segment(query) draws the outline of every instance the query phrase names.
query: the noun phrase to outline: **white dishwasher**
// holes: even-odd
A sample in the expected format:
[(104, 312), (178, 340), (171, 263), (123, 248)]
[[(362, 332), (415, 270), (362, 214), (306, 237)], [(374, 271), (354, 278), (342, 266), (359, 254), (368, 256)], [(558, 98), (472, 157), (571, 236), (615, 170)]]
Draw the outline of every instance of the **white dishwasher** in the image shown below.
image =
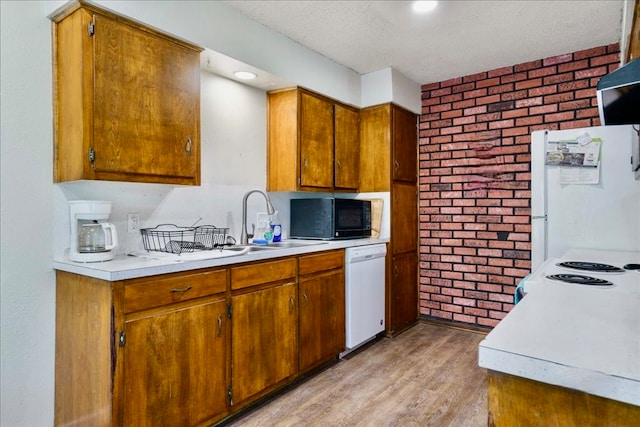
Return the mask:
[(346, 351), (340, 355), (345, 355), (373, 338), (385, 329), (385, 266), (386, 244), (374, 244), (348, 248), (346, 250), (346, 267), (345, 289), (346, 305)]

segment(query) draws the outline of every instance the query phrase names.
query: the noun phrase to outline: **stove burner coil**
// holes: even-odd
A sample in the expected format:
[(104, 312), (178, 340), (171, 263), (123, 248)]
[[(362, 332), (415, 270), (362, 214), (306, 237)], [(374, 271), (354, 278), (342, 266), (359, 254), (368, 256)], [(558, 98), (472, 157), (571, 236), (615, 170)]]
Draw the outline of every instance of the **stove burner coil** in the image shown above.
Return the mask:
[(623, 266), (624, 269), (627, 270), (640, 270), (640, 264), (635, 263), (631, 263)]
[(598, 286), (611, 286), (614, 284), (612, 282), (605, 280), (588, 276), (572, 274), (557, 274), (555, 275), (551, 275), (545, 276), (549, 279), (562, 282), (576, 284)]
[(594, 262), (572, 261), (567, 261), (556, 264), (557, 266), (579, 270), (595, 272), (618, 273), (625, 272), (625, 270), (621, 268), (606, 264), (598, 263)]

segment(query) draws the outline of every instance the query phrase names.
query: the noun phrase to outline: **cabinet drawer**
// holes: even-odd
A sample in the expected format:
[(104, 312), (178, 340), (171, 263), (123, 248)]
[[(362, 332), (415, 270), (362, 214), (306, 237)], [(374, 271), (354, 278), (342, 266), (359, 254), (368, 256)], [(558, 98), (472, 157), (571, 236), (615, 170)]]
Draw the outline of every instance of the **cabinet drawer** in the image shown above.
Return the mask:
[(316, 254), (303, 256), (299, 258), (299, 276), (315, 273), (321, 271), (325, 271), (337, 268), (343, 268), (345, 259), (345, 254), (343, 250), (336, 250), (334, 251), (324, 252)]
[(124, 305), (125, 313), (146, 309), (220, 293), (225, 292), (227, 287), (227, 269), (223, 269), (195, 274), (174, 274), (158, 277), (151, 280), (147, 279), (140, 281), (131, 281), (126, 283), (124, 289)]
[(291, 278), (295, 278), (296, 274), (296, 258), (287, 258), (287, 259), (270, 262), (264, 262), (238, 267), (231, 268), (231, 290), (241, 289), (252, 286), (259, 285)]

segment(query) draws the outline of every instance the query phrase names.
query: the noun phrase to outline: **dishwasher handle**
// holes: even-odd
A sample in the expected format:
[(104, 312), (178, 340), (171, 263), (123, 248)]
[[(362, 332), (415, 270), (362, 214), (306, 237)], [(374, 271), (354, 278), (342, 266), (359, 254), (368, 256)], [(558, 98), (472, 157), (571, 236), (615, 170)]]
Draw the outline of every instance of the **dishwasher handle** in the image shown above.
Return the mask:
[(353, 263), (362, 262), (385, 257), (385, 256), (384, 252), (383, 254), (372, 254), (360, 256), (353, 257), (348, 260), (348, 263)]

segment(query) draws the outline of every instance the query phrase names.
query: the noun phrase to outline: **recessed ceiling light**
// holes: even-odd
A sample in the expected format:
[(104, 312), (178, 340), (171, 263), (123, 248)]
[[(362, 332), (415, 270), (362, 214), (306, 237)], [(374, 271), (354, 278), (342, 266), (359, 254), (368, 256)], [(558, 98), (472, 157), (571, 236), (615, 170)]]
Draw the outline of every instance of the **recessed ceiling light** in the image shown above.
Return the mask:
[(435, 9), (437, 5), (438, 2), (434, 0), (429, 0), (427, 1), (414, 1), (413, 6), (413, 10), (416, 12), (422, 13), (431, 11)]
[(238, 79), (247, 80), (257, 79), (257, 74), (253, 73), (254, 72), (242, 71), (237, 71), (233, 73)]

